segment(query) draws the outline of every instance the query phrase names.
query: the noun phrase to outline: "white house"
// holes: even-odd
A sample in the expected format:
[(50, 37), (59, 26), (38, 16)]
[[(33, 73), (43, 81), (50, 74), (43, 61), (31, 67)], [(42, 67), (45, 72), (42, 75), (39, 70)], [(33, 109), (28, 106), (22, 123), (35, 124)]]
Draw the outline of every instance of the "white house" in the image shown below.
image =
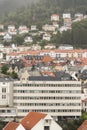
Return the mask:
[(64, 13), (63, 15), (63, 19), (67, 18), (71, 18), (71, 14), (69, 13)]
[(63, 129), (59, 126), (60, 125), (56, 123), (51, 116), (43, 113), (34, 112), (30, 112), (28, 115), (23, 118), (21, 122), (17, 123), (13, 122), (8, 123), (3, 129), (4, 130), (54, 130), (52, 129), (57, 130), (61, 130)]
[(64, 31), (71, 30), (71, 27), (65, 26), (61, 26), (59, 29), (60, 33), (62, 33)]
[(26, 38), (25, 36), (24, 42), (27, 43), (27, 42), (32, 43), (33, 41), (32, 37), (31, 36), (27, 36)]
[(29, 28), (27, 26), (23, 25), (24, 26), (19, 26), (19, 30), (18, 28), (19, 34), (24, 34), (29, 32)]
[(3, 38), (4, 38), (5, 41), (11, 41), (12, 40), (12, 36), (8, 33), (6, 33)]
[(15, 25), (8, 25), (8, 30), (12, 30), (15, 29)]
[(80, 13), (76, 13), (75, 16), (75, 18), (78, 18), (83, 19), (84, 17), (84, 15)]
[(46, 34), (43, 34), (43, 40), (45, 40), (50, 41), (51, 37), (52, 36), (48, 33), (44, 33)]
[(52, 14), (51, 17), (51, 21), (59, 21), (59, 15), (57, 14)]
[(8, 25), (8, 33), (12, 35), (16, 35), (17, 33), (17, 28), (16, 30), (15, 25)]
[(51, 32), (55, 31), (56, 27), (54, 25), (50, 25), (46, 24), (47, 25), (43, 25), (42, 28), (44, 31), (51, 31)]
[(31, 25), (31, 30), (33, 31), (37, 30), (37, 29), (36, 25)]
[(55, 45), (49, 44), (43, 47), (46, 49), (55, 49), (57, 47)]
[(58, 49), (61, 50), (73, 50), (74, 49), (72, 45), (64, 44), (66, 45), (60, 45)]

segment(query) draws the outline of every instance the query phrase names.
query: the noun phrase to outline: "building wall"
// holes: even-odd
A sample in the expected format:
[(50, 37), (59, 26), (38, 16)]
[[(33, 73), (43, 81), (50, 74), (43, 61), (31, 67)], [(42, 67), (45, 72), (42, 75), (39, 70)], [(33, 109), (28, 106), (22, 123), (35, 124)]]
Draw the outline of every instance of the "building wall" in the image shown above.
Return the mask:
[(6, 105), (11, 106), (13, 105), (13, 84), (12, 83), (7, 81), (7, 82), (2, 81), (1, 83), (0, 81), (0, 105), (1, 105), (4, 106), (2, 105), (8, 106)]
[(62, 130), (62, 128), (52, 119), (51, 119), (49, 124), (49, 120), (48, 118), (48, 123), (45, 124), (44, 122), (46, 121), (43, 119), (42, 119), (30, 130), (40, 130), (38, 129), (43, 130), (45, 130), (44, 126), (45, 128), (45, 126), (49, 126), (50, 129), (48, 130), (54, 130), (52, 129), (57, 130)]
[(42, 112), (50, 114), (50, 115), (55, 117), (58, 116), (74, 116), (72, 117), (80, 116), (81, 114), (81, 85), (80, 81), (45, 81), (28, 81), (25, 83), (23, 83), (19, 81), (15, 81), (14, 84), (14, 106), (17, 107), (18, 111), (18, 116), (23, 116), (27, 114), (28, 112), (33, 111)]

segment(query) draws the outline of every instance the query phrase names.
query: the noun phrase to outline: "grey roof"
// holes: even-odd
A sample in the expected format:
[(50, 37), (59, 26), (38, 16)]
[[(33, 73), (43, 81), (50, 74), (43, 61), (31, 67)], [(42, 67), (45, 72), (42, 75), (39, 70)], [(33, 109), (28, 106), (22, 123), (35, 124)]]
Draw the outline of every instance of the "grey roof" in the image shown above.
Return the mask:
[(0, 82), (9, 82), (14, 81), (11, 77), (0, 77)]
[(31, 76), (30, 75), (29, 80), (34, 81), (58, 81), (58, 79), (54, 77), (48, 76)]
[(73, 80), (71, 76), (72, 75), (70, 75), (67, 73), (59, 71), (60, 72), (55, 72), (55, 77), (49, 76), (31, 76), (30, 75), (29, 80), (34, 81), (68, 81)]

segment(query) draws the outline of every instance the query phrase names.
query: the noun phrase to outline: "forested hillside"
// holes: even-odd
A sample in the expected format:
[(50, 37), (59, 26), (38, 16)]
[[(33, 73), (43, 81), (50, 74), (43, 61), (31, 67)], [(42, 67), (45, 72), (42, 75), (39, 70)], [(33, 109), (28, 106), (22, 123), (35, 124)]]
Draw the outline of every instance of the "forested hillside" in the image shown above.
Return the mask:
[(32, 2), (35, 2), (39, 0), (0, 0), (0, 14), (2, 14), (14, 11), (19, 8), (23, 6), (26, 6)]
[[(80, 13), (87, 14), (87, 0), (32, 0), (32, 1), (32, 2), (39, 1), (38, 3), (30, 4), (31, 0), (28, 1), (29, 0), (20, 0), (20, 2), (16, 0), (12, 1), (14, 0), (4, 0), (2, 4), (2, 6), (0, 3), (1, 8), (0, 6), (0, 12), (4, 11), (3, 12), (2, 14), (4, 14), (5, 9), (6, 10), (10, 10), (10, 13), (6, 14), (5, 12), (5, 17), (2, 17), (0, 20), (5, 22), (6, 23), (11, 22), (9, 21), (14, 22), (17, 24), (24, 24), (28, 25), (32, 23), (39, 24), (39, 23), (42, 24), (48, 22), (49, 22), (50, 18), (50, 16), (52, 13), (56, 13), (60, 14), (60, 17), (62, 13), (67, 12), (71, 13), (72, 15), (79, 12)], [(11, 11), (15, 8), (18, 10), (15, 11)], [(18, 9), (17, 9), (18, 7), (22, 7)], [(23, 5), (25, 6), (20, 6)]]
[[(59, 14), (60, 16), (60, 20), (59, 22), (61, 27), (61, 23), (62, 19), (61, 18), (63, 13), (71, 13), (72, 19), (73, 19), (75, 13), (83, 13), (83, 15), (87, 15), (87, 0), (32, 0), (32, 3), (33, 2), (37, 1), (39, 2), (29, 4), (28, 2), (28, 0), (20, 0), (22, 2), (17, 2), (17, 0), (11, 1), (13, 0), (7, 0), (7, 2), (5, 4), (7, 3), (6, 8), (3, 9), (6, 9), (10, 6), (10, 9), (14, 7), (13, 6), (17, 5), (17, 7), (22, 7), (20, 8), (19, 8), (15, 11), (10, 11), (10, 12), (6, 14), (3, 13), (1, 17), (0, 18), (1, 23), (2, 23), (7, 26), (7, 25), (12, 24), (16, 25), (16, 27), (23, 24), (28, 26), (29, 28), (33, 23), (35, 26), (36, 24), (39, 29), (42, 29), (42, 25), (47, 24), (52, 24), (50, 18), (53, 13)], [(59, 34), (59, 32), (54, 38), (53, 36), (52, 42), (57, 45), (60, 44), (72, 44), (72, 45), (85, 48), (87, 43), (87, 20), (85, 20), (72, 25), (72, 29), (71, 31), (63, 32), (63, 34)], [(25, 6), (21, 6), (21, 4), (23, 5)], [(1, 7), (3, 8), (3, 6)], [(30, 2), (31, 0), (29, 1)]]

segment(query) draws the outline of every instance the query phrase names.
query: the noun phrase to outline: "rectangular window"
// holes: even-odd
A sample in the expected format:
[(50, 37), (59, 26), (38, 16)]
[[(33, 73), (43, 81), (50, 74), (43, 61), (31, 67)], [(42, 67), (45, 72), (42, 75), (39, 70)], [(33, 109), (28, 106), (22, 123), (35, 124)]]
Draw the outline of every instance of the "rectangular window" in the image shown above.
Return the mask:
[(2, 93), (6, 93), (6, 88), (2, 88)]
[(6, 95), (2, 95), (2, 99), (6, 99)]
[(44, 130), (50, 130), (50, 127), (48, 126), (44, 126)]

